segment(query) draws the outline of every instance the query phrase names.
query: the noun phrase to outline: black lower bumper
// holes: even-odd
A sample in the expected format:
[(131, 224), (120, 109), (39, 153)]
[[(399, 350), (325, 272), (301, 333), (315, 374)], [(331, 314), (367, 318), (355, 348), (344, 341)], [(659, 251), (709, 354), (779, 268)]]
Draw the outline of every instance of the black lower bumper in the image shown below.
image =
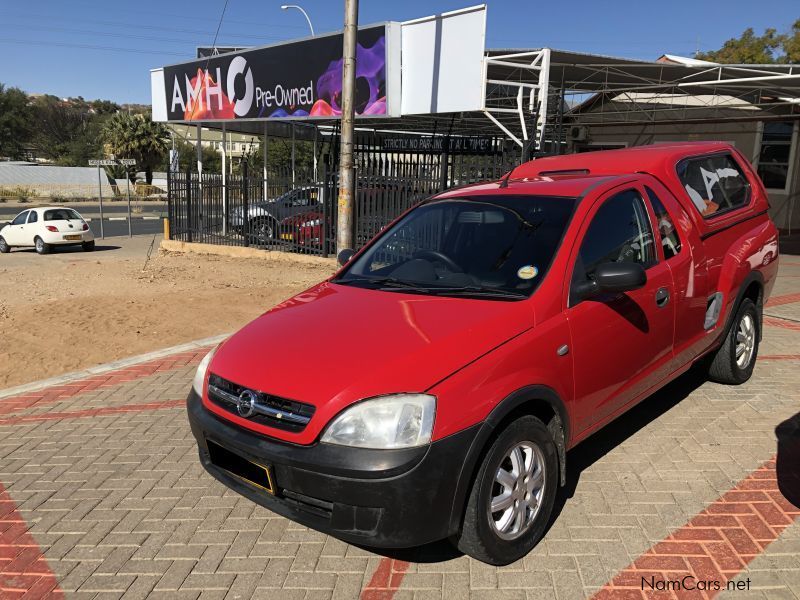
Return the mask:
[[(208, 472), (228, 487), (272, 511), (302, 524), (352, 543), (375, 547), (398, 548), (415, 546), (442, 539), (454, 533), (452, 524), (459, 522), (453, 513), (463, 507), (463, 498), (455, 498), (462, 467), (480, 426), (475, 426), (421, 448), (398, 450), (371, 450), (316, 443), (310, 446), (298, 446), (277, 441), (249, 432), (218, 418), (205, 408), (193, 390), (187, 400), (190, 425), (199, 447), (200, 460)], [(209, 440), (250, 460), (272, 466), (276, 493), (273, 495), (211, 463), (208, 450)]]

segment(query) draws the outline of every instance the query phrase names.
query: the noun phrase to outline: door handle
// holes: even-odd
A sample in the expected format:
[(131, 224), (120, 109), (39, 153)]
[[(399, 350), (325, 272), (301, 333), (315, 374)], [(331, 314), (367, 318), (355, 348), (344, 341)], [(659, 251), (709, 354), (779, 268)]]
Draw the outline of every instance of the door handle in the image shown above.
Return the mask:
[(657, 306), (661, 308), (667, 305), (669, 301), (670, 296), (669, 291), (666, 287), (663, 287), (658, 289), (655, 295), (655, 301)]

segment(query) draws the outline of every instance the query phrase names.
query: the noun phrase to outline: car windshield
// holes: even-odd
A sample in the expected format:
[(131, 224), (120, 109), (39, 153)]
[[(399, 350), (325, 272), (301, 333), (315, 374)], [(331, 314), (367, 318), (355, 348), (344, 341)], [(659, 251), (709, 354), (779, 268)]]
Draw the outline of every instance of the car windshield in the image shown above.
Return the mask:
[(45, 211), (44, 216), (44, 221), (72, 220), (80, 220), (81, 218), (78, 213), (71, 209), (54, 209)]
[(333, 282), (341, 284), (375, 288), (391, 291), (515, 300), (530, 296), (542, 280), (554, 256), (576, 203), (574, 198), (539, 196), (484, 196), (469, 198), (434, 200), (419, 206), (385, 232)]

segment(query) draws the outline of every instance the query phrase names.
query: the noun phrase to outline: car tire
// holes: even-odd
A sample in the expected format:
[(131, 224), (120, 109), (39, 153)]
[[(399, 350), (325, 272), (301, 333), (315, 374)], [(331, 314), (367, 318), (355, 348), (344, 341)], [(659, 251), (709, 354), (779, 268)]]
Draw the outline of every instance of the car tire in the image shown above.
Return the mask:
[(0, 253), (9, 253), (11, 248), (10, 247), (2, 236), (0, 236)]
[[(485, 454), (471, 488), (460, 533), (452, 540), (460, 551), (480, 561), (493, 565), (505, 565), (522, 558), (540, 541), (548, 526), (557, 492), (559, 464), (556, 446), (551, 433), (542, 421), (532, 416), (523, 416), (511, 423), (499, 433)], [(491, 510), (493, 506), (506, 507), (495, 512)], [(517, 455), (516, 463), (513, 456), (519, 450), (523, 456)], [(528, 499), (536, 500), (535, 506), (531, 506)], [(526, 465), (524, 471), (515, 465)], [(514, 470), (521, 475), (514, 478)]]
[(95, 247), (95, 241), (91, 241), (89, 242), (85, 242), (81, 244), (82, 250), (85, 252), (89, 252), (94, 251)]
[(739, 385), (750, 379), (756, 362), (761, 332), (761, 321), (760, 314), (754, 302), (746, 297), (740, 304), (734, 319), (722, 345), (717, 351), (709, 367), (709, 378), (713, 381), (725, 384)]
[(51, 246), (43, 241), (40, 237), (36, 237), (34, 241), (35, 247), (36, 252), (41, 255), (47, 254), (51, 251)]
[(265, 245), (270, 243), (275, 240), (277, 231), (277, 224), (273, 219), (267, 218), (257, 218), (250, 221), (248, 225), (248, 234), (250, 245)]

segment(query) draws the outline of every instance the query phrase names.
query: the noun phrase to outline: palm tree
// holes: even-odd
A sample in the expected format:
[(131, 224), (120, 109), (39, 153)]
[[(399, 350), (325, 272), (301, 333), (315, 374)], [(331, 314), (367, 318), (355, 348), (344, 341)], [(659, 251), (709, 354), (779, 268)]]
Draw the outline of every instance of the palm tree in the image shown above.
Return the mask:
[[(168, 148), (168, 130), (163, 124), (152, 121), (148, 115), (118, 112), (107, 121), (103, 129), (103, 136), (106, 152), (112, 153), (121, 158), (134, 158), (137, 162), (137, 167), (144, 170), (147, 184), (152, 184), (152, 175), (154, 167), (165, 166)], [(135, 174), (136, 168), (132, 172)]]

